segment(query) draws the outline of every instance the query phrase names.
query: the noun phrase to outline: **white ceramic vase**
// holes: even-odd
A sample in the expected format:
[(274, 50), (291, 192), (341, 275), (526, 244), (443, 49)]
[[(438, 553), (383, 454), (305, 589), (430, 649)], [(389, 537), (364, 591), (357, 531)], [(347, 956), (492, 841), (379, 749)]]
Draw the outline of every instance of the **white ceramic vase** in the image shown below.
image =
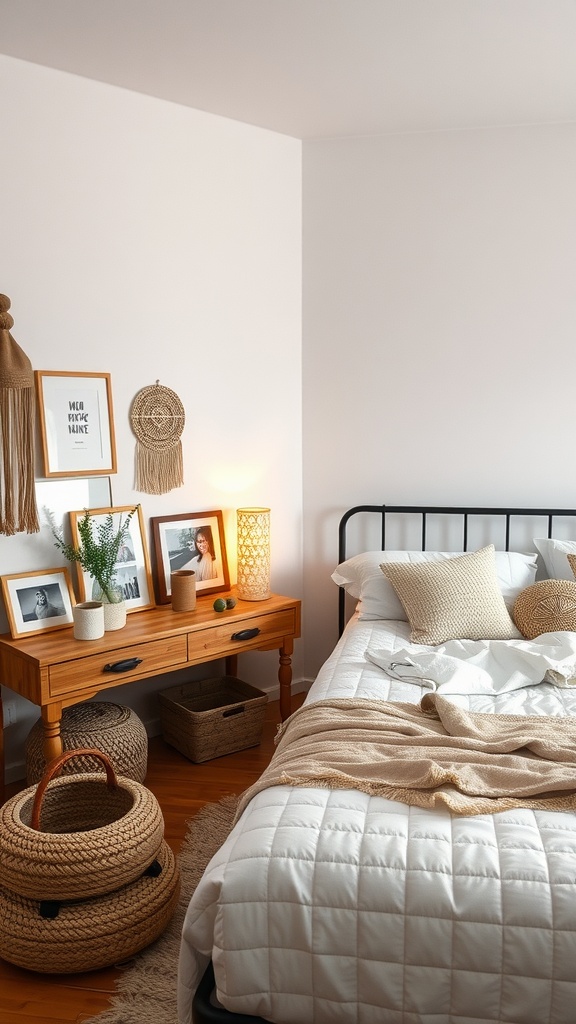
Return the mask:
[(73, 634), (75, 639), (87, 641), (88, 640), (96, 640), (102, 637), (105, 631), (104, 616), (104, 612), (102, 602), (91, 601), (76, 604), (73, 608)]
[[(109, 595), (102, 592), (99, 588), (95, 589), (94, 594), (95, 598), (103, 604), (104, 624), (105, 631), (111, 631), (120, 629), (125, 626), (127, 610), (123, 591), (120, 586), (114, 586), (110, 588)], [(109, 600), (110, 596), (114, 600)]]

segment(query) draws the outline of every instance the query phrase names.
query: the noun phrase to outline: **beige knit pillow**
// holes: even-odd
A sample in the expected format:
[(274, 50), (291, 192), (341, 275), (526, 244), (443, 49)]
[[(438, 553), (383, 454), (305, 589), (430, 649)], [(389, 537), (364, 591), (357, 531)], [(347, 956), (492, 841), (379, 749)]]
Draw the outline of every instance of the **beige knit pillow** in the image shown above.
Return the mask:
[(411, 642), (436, 645), (451, 639), (518, 639), (519, 634), (509, 614), (501, 592), (496, 572), (494, 544), (477, 551), (437, 562), (413, 563), (382, 563), (380, 568), (392, 584), (406, 612), (411, 628)]

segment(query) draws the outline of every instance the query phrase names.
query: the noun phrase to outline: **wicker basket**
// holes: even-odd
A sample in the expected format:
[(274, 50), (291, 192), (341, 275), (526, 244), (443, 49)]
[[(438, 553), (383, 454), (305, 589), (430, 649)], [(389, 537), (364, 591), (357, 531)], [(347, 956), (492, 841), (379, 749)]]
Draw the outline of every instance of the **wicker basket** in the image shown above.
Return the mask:
[[(18, 895), (35, 899), (83, 899), (118, 889), (136, 879), (153, 861), (163, 840), (164, 822), (160, 807), (154, 795), (141, 784), (125, 778), (116, 779), (110, 760), (100, 750), (67, 751), (51, 762), (39, 786), (26, 789), (7, 801), (0, 809), (0, 885)], [(104, 764), (107, 773), (54, 776), (77, 755), (90, 755), (95, 763)]]
[[(63, 710), (61, 724), (61, 737), (63, 750), (77, 750), (81, 748), (97, 748), (109, 757), (116, 773), (143, 783), (147, 769), (148, 739), (145, 727), (137, 715), (128, 707), (108, 702), (95, 701), (77, 704)], [(46, 765), (43, 749), (44, 733), (42, 720), (40, 718), (29, 732), (25, 745), (26, 755), (27, 785), (32, 786), (42, 778)], [(100, 770), (100, 764), (92, 757), (86, 756), (75, 760), (73, 765), (63, 767), (63, 773), (93, 772)]]
[(192, 761), (199, 763), (259, 744), (261, 739), (268, 695), (231, 675), (184, 684), (159, 692), (162, 729), (164, 739)]
[(164, 931), (177, 906), (180, 888), (178, 865), (170, 848), (162, 841), (152, 873), (143, 875), (130, 884), (110, 893), (79, 901), (49, 907), (14, 893), (0, 886), (0, 957), (17, 966), (44, 973), (74, 973), (101, 968), (124, 961), (150, 944)]

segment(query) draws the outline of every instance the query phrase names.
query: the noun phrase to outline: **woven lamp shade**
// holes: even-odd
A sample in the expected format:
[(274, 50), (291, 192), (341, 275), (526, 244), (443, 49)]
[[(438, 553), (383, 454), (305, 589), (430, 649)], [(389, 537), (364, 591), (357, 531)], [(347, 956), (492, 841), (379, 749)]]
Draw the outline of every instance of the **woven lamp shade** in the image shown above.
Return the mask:
[(532, 639), (544, 633), (560, 631), (576, 631), (576, 581), (556, 579), (549, 579), (536, 582), (522, 591), (514, 603), (513, 616), (516, 625), (525, 638)]
[(270, 595), (270, 508), (252, 507), (237, 509), (237, 594), (243, 600), (256, 601), (268, 599)]

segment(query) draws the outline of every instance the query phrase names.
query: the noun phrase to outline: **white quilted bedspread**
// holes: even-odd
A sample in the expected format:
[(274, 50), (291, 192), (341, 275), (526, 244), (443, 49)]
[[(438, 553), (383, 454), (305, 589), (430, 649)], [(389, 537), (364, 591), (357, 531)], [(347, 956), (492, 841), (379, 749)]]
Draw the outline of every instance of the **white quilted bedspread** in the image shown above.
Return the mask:
[[(213, 959), (219, 998), (229, 1010), (259, 1015), (275, 1024), (571, 1024), (576, 1021), (576, 817), (570, 813), (518, 810), (491, 815), (457, 818), (442, 810), (425, 810), (354, 791), (275, 787), (257, 794), (207, 869), (189, 907), (184, 926), (179, 971), (179, 1024), (191, 1024), (191, 998), (209, 958)], [(407, 647), (407, 624), (366, 622), (349, 627), (309, 693), (307, 702), (328, 697), (365, 697), (417, 702), (424, 691), (415, 683), (391, 679), (364, 655), (367, 649), (395, 651)], [(451, 694), (449, 698), (474, 711), (538, 715), (576, 715), (576, 688), (542, 683), (504, 694)]]

